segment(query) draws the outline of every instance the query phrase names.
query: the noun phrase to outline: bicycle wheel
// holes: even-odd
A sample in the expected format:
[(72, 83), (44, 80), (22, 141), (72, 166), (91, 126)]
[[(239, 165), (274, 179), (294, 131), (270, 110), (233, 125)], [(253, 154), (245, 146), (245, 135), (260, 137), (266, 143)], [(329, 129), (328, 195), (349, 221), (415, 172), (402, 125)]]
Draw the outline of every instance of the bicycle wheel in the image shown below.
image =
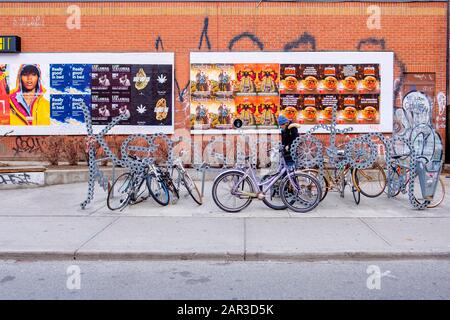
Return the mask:
[[(389, 177), (387, 180), (387, 184), (388, 188), (385, 188), (385, 193), (390, 197), (395, 197), (399, 195), (401, 191), (404, 186), (403, 186), (407, 180), (406, 177), (407, 171), (396, 168), (394, 168), (388, 173)], [(400, 176), (403, 175), (403, 177)]]
[(320, 181), (319, 178), (320, 175), (319, 170), (315, 169), (305, 169), (300, 171), (312, 175), (317, 179), (321, 182), (322, 189), (321, 187), (322, 192), (322, 196), (320, 201), (324, 200), (327, 195), (330, 188), (330, 183), (326, 178), (325, 176), (322, 176), (323, 181)]
[(131, 198), (131, 194), (133, 190), (132, 185), (133, 180), (133, 176), (129, 173), (124, 173), (117, 178), (112, 185), (108, 193), (107, 200), (107, 207), (111, 210), (117, 210), (122, 208), (126, 206), (129, 202)]
[[(252, 198), (249, 194), (254, 194), (254, 189), (253, 185), (248, 177), (242, 180), (244, 174), (242, 171), (234, 170), (232, 171), (227, 171), (216, 177), (213, 184), (212, 193), (213, 199), (217, 206), (223, 210), (229, 212), (239, 212), (248, 206), (252, 202)], [(232, 190), (236, 185), (236, 194), (232, 194)]]
[[(271, 187), (267, 192), (264, 198), (263, 199), (263, 203), (269, 207), (270, 208), (276, 210), (283, 210), (287, 208), (287, 207), (283, 202), (280, 195), (280, 189), (281, 179), (278, 179)], [(262, 182), (266, 181), (272, 177), (274, 176), (272, 175), (266, 175), (262, 177), (261, 182)]]
[(319, 204), (321, 197), (321, 189), (319, 181), (314, 176), (299, 172), (294, 172), (287, 175), (282, 181), (280, 187), (282, 200), (288, 208), (296, 212), (303, 213), (309, 212)]
[(357, 189), (359, 189), (360, 193), (367, 197), (372, 198), (377, 197), (383, 193), (386, 187), (386, 175), (382, 167), (377, 163), (371, 168), (363, 169), (354, 169), (352, 176), (353, 182)]
[(189, 176), (187, 172), (185, 172), (183, 176), (182, 181), (188, 192), (192, 198), (198, 205), (202, 205), (202, 198), (197, 186), (190, 176)]
[(147, 178), (146, 183), (150, 194), (154, 200), (158, 203), (163, 206), (165, 206), (169, 204), (169, 192), (165, 183), (161, 180), (157, 178), (153, 175), (149, 175)]
[(434, 195), (433, 199), (428, 206), (428, 208), (434, 208), (440, 205), (444, 199), (445, 197), (445, 184), (442, 178), (440, 176), (439, 178), (439, 182), (436, 188), (436, 191)]
[(414, 202), (413, 205), (417, 208), (423, 209), (427, 207), (432, 202), (428, 199), (424, 198), (422, 193), (420, 181), (418, 176), (416, 175), (413, 182), (410, 178), (409, 184), (413, 183), (413, 186), (409, 185), (409, 188), (413, 187), (413, 193), (411, 193), (411, 189), (408, 190), (408, 194), (410, 202)]
[(177, 201), (180, 198), (178, 189), (175, 185), (173, 181), (170, 177), (171, 176), (167, 176), (165, 179), (165, 183), (166, 183), (168, 189), (173, 196)]
[(357, 191), (359, 190), (354, 186), (352, 186), (352, 190), (353, 198), (356, 204), (359, 205), (361, 197), (361, 192)]

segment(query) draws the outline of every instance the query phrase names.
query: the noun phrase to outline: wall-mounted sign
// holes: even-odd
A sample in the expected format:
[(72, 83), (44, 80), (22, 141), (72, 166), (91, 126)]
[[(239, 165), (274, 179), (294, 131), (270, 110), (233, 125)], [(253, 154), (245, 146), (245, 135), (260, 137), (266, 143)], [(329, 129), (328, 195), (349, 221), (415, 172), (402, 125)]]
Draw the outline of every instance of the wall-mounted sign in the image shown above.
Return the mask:
[(21, 51), (21, 38), (17, 36), (0, 36), (0, 53), (20, 53)]
[(302, 131), (306, 131), (316, 124), (331, 124), (333, 106), (338, 107), (336, 120), (340, 128), (353, 127), (353, 132), (392, 132), (393, 84), (393, 52), (265, 52), (209, 53), (191, 53), (190, 90), (191, 130), (195, 133), (219, 133), (219, 130), (235, 131), (234, 120), (239, 118), (243, 124), (241, 129), (249, 131), (277, 129), (277, 116), (282, 113), (293, 121), (301, 124)]
[(85, 133), (84, 116), (81, 106), (86, 105), (90, 109), (94, 130), (102, 128), (114, 118), (124, 113), (128, 115), (128, 119), (122, 122), (110, 132), (120, 134), (145, 133), (173, 133), (174, 123), (174, 114), (173, 87), (174, 57), (173, 53), (40, 53), (26, 53), (19, 56), (0, 56), (0, 133), (13, 131), (12, 135), (39, 135), (58, 134), (65, 135)]

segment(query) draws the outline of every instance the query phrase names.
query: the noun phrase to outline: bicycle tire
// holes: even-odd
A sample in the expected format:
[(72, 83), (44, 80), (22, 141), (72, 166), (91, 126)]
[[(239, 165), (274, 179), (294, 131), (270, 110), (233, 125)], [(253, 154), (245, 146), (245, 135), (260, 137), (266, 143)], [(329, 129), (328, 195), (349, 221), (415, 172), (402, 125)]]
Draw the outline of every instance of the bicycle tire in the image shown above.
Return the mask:
[(352, 192), (353, 198), (356, 204), (358, 205), (360, 204), (361, 196), (361, 192), (359, 191), (358, 190), (355, 186), (352, 186)]
[[(352, 175), (353, 183), (359, 191), (363, 195), (370, 198), (375, 198), (381, 195), (384, 191), (386, 187), (387, 183), (386, 175), (384, 169), (377, 163), (369, 169), (362, 169), (354, 168)], [(379, 179), (378, 181), (381, 190), (376, 192), (369, 192), (367, 188), (362, 188), (360, 181), (364, 178), (368, 180), (371, 179), (371, 175), (369, 174), (367, 170), (374, 170), (378, 170), (376, 174), (378, 178), (381, 178), (381, 182)]]
[[(165, 183), (165, 182), (160, 179), (158, 179), (154, 176), (153, 175), (149, 175), (146, 180), (147, 186), (148, 189), (150, 194), (155, 201), (162, 206), (166, 206), (168, 205), (170, 200), (169, 193), (169, 192)], [(155, 181), (159, 187), (160, 188), (157, 190), (153, 190), (152, 182)], [(159, 198), (160, 193), (165, 196), (163, 198)]]
[[(129, 202), (131, 198), (131, 194), (129, 189), (130, 183), (133, 177), (130, 173), (124, 173), (117, 177), (111, 186), (108, 192), (107, 199), (107, 207), (113, 211), (121, 209), (125, 207)], [(120, 205), (113, 205), (113, 197), (115, 197), (115, 194), (120, 192), (126, 195), (124, 199), (120, 199), (119, 202)], [(123, 185), (122, 186), (118, 186), (122, 181)], [(119, 189), (115, 190), (116, 185)], [(126, 176), (125, 180), (122, 179)], [(121, 187), (125, 186), (125, 188)]]
[(197, 186), (190, 176), (189, 176), (187, 172), (185, 172), (182, 179), (183, 179), (183, 183), (189, 194), (192, 198), (198, 205), (202, 205), (202, 198)]
[[(395, 170), (393, 170), (392, 173), (393, 176), (389, 179), (387, 179), (387, 187), (384, 192), (389, 196), (387, 197), (395, 197), (399, 195), (403, 187), (398, 185), (400, 180), (400, 174)], [(389, 182), (391, 186), (389, 189)]]
[[(320, 201), (323, 201), (327, 195), (330, 188), (330, 183), (326, 177), (324, 176), (322, 177), (323, 181), (324, 188), (322, 188), (322, 197)], [(307, 173), (305, 174), (311, 174), (318, 179), (319, 174), (319, 170), (315, 169), (304, 169), (300, 171)]]
[[(274, 204), (267, 199), (268, 194), (267, 196), (266, 194), (262, 201), (265, 205), (274, 210), (283, 210), (287, 208), (287, 207), (283, 202), (283, 205), (280, 205)], [(278, 188), (278, 196), (281, 200), (280, 191), (280, 189), (281, 179), (278, 179), (278, 181), (276, 181), (269, 191), (270, 193), (270, 197), (272, 198), (277, 191), (276, 188), (274, 191), (273, 188), (274, 187)], [(269, 178), (273, 176), (271, 175), (265, 175), (261, 178), (261, 182), (265, 181), (264, 180)], [(279, 184), (278, 185), (278, 186), (275, 185)]]
[[(216, 205), (221, 209), (226, 212), (235, 213), (240, 211), (244, 209), (249, 206), (253, 199), (250, 196), (244, 204), (239, 207), (235, 208), (231, 208), (227, 207), (221, 203), (217, 194), (217, 189), (219, 184), (225, 177), (234, 175), (238, 177), (241, 177), (245, 174), (241, 171), (237, 170), (233, 170), (231, 171), (227, 171), (220, 174), (215, 178), (212, 189), (212, 193), (213, 199)], [(252, 183), (248, 177), (244, 179), (242, 184), (244, 187), (244, 182), (248, 184), (250, 188), (250, 192), (254, 193), (254, 188)]]
[(173, 182), (173, 180), (169, 177), (171, 176), (166, 176), (164, 180), (168, 188), (168, 189), (176, 199), (178, 199), (180, 198), (178, 189)]
[[(280, 187), (282, 200), (289, 209), (295, 212), (304, 213), (308, 212), (312, 210), (317, 207), (320, 202), (321, 196), (321, 187), (318, 179), (311, 175), (306, 174), (301, 172), (294, 172), (288, 174), (282, 181)], [(295, 203), (298, 202), (298, 194), (293, 197), (297, 198), (293, 201), (290, 201), (290, 199), (287, 199), (286, 196), (288, 189), (288, 185), (290, 185), (290, 176), (292, 179), (292, 176), (298, 177), (300, 176), (308, 180), (310, 185), (313, 184), (317, 191), (317, 195), (313, 195), (314, 199), (312, 202), (306, 201), (299, 200), (307, 206), (304, 208), (299, 208), (294, 206)]]
[(445, 197), (445, 184), (442, 178), (440, 176), (439, 179), (439, 184), (437, 187), (438, 189), (440, 184), (441, 188), (442, 186), (442, 196), (437, 200), (433, 199), (428, 206), (428, 208), (434, 208), (440, 205), (444, 199)]

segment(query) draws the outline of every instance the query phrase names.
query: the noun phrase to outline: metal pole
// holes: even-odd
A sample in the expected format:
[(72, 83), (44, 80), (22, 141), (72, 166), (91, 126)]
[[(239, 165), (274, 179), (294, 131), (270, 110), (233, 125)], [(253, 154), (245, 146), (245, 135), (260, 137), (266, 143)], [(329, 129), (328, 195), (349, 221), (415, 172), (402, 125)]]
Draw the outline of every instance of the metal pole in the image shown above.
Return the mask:
[(206, 171), (206, 167), (202, 169), (202, 187), (201, 196), (203, 199), (204, 194), (205, 180)]
[[(112, 165), (112, 183), (116, 182), (115, 181), (115, 164), (113, 160)], [(114, 192), (112, 188), (111, 189), (111, 194), (114, 199)]]

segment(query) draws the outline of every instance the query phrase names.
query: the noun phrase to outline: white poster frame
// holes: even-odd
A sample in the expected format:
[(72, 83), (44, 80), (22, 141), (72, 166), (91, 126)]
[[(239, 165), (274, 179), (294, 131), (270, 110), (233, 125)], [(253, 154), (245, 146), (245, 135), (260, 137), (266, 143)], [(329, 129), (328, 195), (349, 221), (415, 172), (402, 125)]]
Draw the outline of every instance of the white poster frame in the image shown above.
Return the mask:
[[(56, 52), (54, 53), (31, 53), (9, 54), (0, 54), (0, 63), (5, 64), (40, 64), (44, 65), (51, 64), (132, 64), (168, 64), (172, 65), (172, 124), (169, 126), (148, 126), (126, 125), (117, 125), (110, 130), (108, 134), (153, 134), (157, 133), (174, 134), (175, 107), (174, 100), (174, 85), (175, 81), (174, 74), (175, 65), (173, 52), (122, 52), (106, 53), (78, 52), (64, 53)], [(63, 124), (61, 125), (52, 125), (20, 126), (0, 125), (0, 135), (8, 134), (13, 136), (54, 135), (86, 135), (86, 125), (77, 125)], [(93, 125), (94, 133), (100, 132), (106, 125)]]
[[(380, 124), (338, 124), (337, 129), (353, 128), (352, 133), (368, 133), (373, 132), (392, 133), (393, 129), (393, 103), (394, 75), (394, 52), (380, 52), (329, 51), (325, 52), (190, 52), (190, 64), (214, 64), (218, 63), (229, 64), (262, 63), (297, 64), (380, 64)], [(240, 134), (245, 133), (252, 134), (259, 133), (264, 134), (279, 133), (279, 129), (253, 129), (245, 130), (229, 129), (225, 130), (213, 129), (206, 130), (191, 130), (191, 134)], [(311, 129), (314, 125), (306, 124), (302, 124), (299, 131), (304, 133)], [(328, 133), (323, 129), (319, 129), (315, 133)]]

